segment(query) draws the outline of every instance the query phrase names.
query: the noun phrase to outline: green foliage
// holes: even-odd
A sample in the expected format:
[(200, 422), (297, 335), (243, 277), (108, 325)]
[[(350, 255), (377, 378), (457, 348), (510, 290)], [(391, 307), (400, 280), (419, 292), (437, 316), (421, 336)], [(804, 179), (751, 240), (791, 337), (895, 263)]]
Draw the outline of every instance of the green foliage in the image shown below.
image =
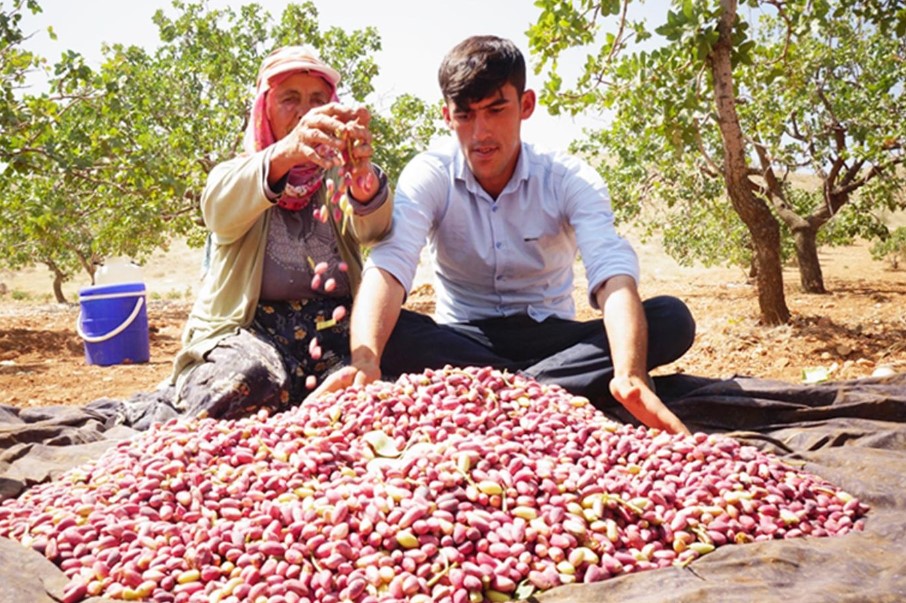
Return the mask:
[[(685, 206), (682, 210), (667, 213), (662, 219), (662, 232), (665, 251), (681, 265), (690, 266), (697, 262), (705, 266), (719, 265), (726, 263), (746, 267), (751, 265), (753, 258), (751, 240), (747, 230), (728, 204), (700, 203)], [(723, 231), (724, 237), (714, 237), (709, 234), (715, 231)]]
[(901, 0), (851, 0), (843, 3), (830, 13), (833, 18), (846, 18), (846, 9), (850, 10), (860, 18), (876, 24), (882, 34), (902, 38), (906, 37), (906, 7)]
[[(539, 74), (546, 67), (550, 67), (543, 87), (539, 92), (539, 99), (554, 116), (566, 111), (574, 115), (591, 106), (601, 105), (607, 107), (610, 103), (597, 87), (598, 77), (605, 71), (610, 59), (625, 48), (628, 39), (634, 38), (640, 43), (651, 36), (642, 23), (629, 21), (625, 22), (626, 36), (606, 33), (603, 43), (598, 39), (601, 28), (598, 18), (610, 23), (620, 12), (623, 2), (619, 0), (579, 0), (571, 3), (558, 0), (536, 0), (535, 6), (543, 10), (537, 20), (528, 30), (529, 50), (538, 60), (534, 71)], [(564, 90), (563, 81), (557, 70), (559, 55), (574, 47), (589, 49), (583, 72), (573, 90)], [(600, 43), (600, 47), (596, 53), (592, 53), (590, 47)]]
[(20, 146), (28, 143), (27, 128), (33, 116), (29, 106), (17, 97), (17, 90), (23, 86), (29, 73), (39, 68), (42, 64), (41, 58), (23, 48), (22, 45), (25, 39), (21, 24), (25, 11), (32, 13), (40, 13), (40, 8), (34, 0), (14, 0), (9, 8), (5, 2), (0, 6), (0, 133), (0, 176), (5, 170), (4, 165), (17, 160)]
[(906, 227), (898, 227), (894, 231), (884, 238), (880, 239), (873, 244), (870, 250), (872, 257), (877, 260), (886, 260), (894, 270), (898, 269), (901, 262), (906, 263)]
[(403, 168), (417, 153), (426, 148), (431, 140), (442, 133), (443, 129), (437, 118), (441, 113), (439, 104), (433, 107), (421, 99), (409, 94), (403, 94), (394, 100), (388, 116), (378, 115), (373, 117), (371, 127), (375, 140), (375, 161), (386, 173), (391, 183), (396, 181)]
[[(5, 134), (0, 143), (0, 183), (4, 192), (0, 200), (0, 263), (14, 269), (45, 263), (61, 281), (81, 270), (93, 276), (95, 263), (106, 256), (129, 256), (140, 262), (175, 237), (187, 237), (190, 243), (201, 243), (205, 232), (199, 224), (198, 202), (210, 169), (240, 152), (257, 71), (264, 56), (274, 48), (286, 44), (310, 44), (344, 76), (337, 91), (342, 101), (365, 103), (379, 69), (372, 57), (380, 48), (380, 37), (374, 28), (351, 31), (336, 27), (320, 29), (315, 3), (288, 4), (276, 20), (257, 3), (234, 8), (209, 8), (205, 2), (172, 1), (172, 10), (158, 10), (153, 17), (161, 41), (156, 51), (120, 44), (102, 46), (104, 61), (98, 69), (89, 68), (79, 54), (67, 51), (49, 73), (50, 91), (39, 95), (15, 95), (28, 70), (41, 65), (43, 60), (22, 50), (19, 23), (23, 6), (39, 10), (33, 1), (14, 0), (13, 9), (0, 17), (2, 94), (0, 116)], [(395, 178), (403, 162), (424, 146), (433, 132), (427, 104), (407, 95), (397, 100), (386, 117), (371, 112), (378, 141), (375, 160)]]
[[(819, 242), (841, 244), (857, 236), (871, 238), (882, 232), (874, 215), (881, 209), (905, 208), (902, 169), (906, 139), (906, 38), (892, 34), (906, 27), (906, 9), (899, 3), (882, 0), (748, 1), (733, 25), (731, 54), (736, 107), (749, 163), (748, 187), (781, 219), (787, 238), (795, 228), (819, 228)], [(551, 71), (540, 95), (541, 102), (561, 112), (597, 111), (613, 117), (608, 126), (572, 148), (591, 154), (610, 187), (615, 205), (624, 217), (639, 217), (649, 235), (663, 234), (667, 248), (679, 258), (749, 263), (747, 244), (735, 235), (741, 223), (732, 224), (724, 175), (724, 141), (718, 126), (710, 60), (717, 41), (722, 5), (717, 1), (672, 0), (669, 11), (652, 28), (633, 17), (637, 1), (609, 2), (540, 0), (541, 15), (529, 31), (531, 49)], [(581, 48), (588, 53), (584, 71), (571, 87), (557, 71), (560, 54)], [(694, 217), (697, 241), (682, 236), (681, 220)], [(728, 239), (746, 251), (728, 254)], [(788, 239), (783, 241), (783, 255), (793, 247)]]

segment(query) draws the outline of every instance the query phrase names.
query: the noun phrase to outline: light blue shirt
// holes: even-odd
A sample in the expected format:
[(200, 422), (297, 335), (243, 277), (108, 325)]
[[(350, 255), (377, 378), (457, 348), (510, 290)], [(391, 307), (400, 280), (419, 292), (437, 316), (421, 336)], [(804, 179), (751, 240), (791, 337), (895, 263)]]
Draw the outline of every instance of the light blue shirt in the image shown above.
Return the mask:
[(526, 314), (539, 322), (551, 316), (571, 319), (575, 317), (573, 268), (578, 252), (583, 260), (589, 286), (588, 293), (591, 306), (598, 307), (593, 292), (610, 277), (627, 274), (639, 282), (639, 261), (630, 244), (616, 233), (608, 191), (602, 179), (588, 164), (570, 155), (537, 150), (531, 145), (523, 143), (514, 174), (496, 200), (486, 193), (475, 179), (454, 139), (441, 147), (420, 154), (404, 168), (398, 183), (391, 235), (372, 248), (365, 270), (380, 266), (400, 282), (408, 293), (412, 287), (422, 249), (427, 241), (435, 272), (436, 320), (443, 323)]

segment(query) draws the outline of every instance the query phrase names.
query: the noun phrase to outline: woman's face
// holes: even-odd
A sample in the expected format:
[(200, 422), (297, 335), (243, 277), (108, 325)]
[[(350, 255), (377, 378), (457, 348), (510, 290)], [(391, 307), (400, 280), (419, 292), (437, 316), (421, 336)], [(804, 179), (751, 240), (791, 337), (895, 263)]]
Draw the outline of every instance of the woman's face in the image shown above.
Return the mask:
[(268, 94), (267, 105), (267, 117), (274, 135), (277, 140), (284, 138), (307, 112), (312, 109), (326, 104), (331, 101), (332, 91), (328, 83), (318, 75), (307, 73), (296, 73), (274, 86)]

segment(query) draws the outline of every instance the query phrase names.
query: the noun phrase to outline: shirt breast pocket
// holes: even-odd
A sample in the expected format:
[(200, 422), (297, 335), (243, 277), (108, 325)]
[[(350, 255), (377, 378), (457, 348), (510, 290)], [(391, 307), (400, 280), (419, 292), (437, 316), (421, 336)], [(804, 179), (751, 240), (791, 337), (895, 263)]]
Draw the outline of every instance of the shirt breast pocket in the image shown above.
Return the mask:
[(546, 248), (550, 238), (540, 233), (523, 233), (521, 240), (514, 241), (518, 246), (518, 251), (511, 260), (518, 265), (518, 270), (521, 272), (536, 273), (544, 269), (546, 262)]

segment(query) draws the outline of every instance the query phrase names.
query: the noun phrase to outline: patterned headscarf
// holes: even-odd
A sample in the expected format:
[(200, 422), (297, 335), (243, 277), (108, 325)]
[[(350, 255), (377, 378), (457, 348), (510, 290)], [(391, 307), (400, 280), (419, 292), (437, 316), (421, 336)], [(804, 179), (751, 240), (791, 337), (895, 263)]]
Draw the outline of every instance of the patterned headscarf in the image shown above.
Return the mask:
[[(268, 93), (275, 86), (296, 73), (310, 73), (322, 77), (331, 88), (331, 101), (337, 101), (336, 87), (341, 78), (339, 73), (321, 61), (315, 51), (307, 46), (287, 46), (275, 50), (264, 60), (259, 71), (256, 84), (257, 90), (244, 138), (244, 150), (250, 154), (264, 149), (276, 142), (266, 111)], [(295, 211), (303, 209), (322, 185), (324, 169), (310, 162), (294, 166), (289, 172), (285, 189), (277, 203), (282, 207)]]

